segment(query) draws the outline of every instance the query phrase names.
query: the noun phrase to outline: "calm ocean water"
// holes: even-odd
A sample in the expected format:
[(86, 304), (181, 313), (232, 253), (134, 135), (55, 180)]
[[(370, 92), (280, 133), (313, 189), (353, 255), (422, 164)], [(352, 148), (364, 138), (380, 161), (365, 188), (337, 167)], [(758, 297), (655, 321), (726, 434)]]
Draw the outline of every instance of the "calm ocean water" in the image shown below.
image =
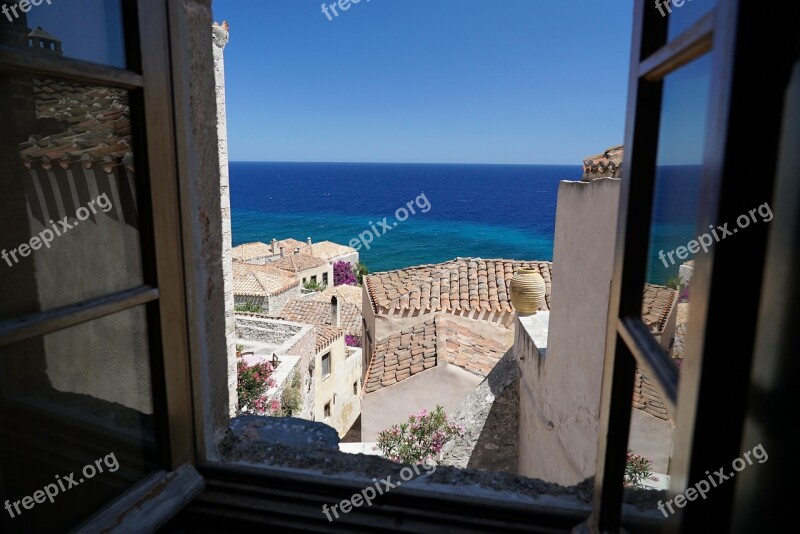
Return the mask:
[[(411, 216), (374, 241), (369, 249), (360, 249), (361, 258), (373, 272), (444, 261), (460, 256), (538, 260), (552, 260), (552, 255), (558, 183), (562, 180), (580, 180), (581, 166), (524, 165), (376, 164), (312, 163), (263, 163), (231, 162), (230, 167), (233, 244), (291, 237), (304, 241), (309, 235), (314, 241), (329, 240), (345, 245), (385, 217), (392, 223), (396, 210), (423, 193), (430, 203), (430, 211)], [(678, 242), (685, 231), (669, 238), (676, 228), (667, 217), (658, 232), (659, 249), (673, 241)], [(672, 194), (685, 207), (682, 184)], [(660, 270), (653, 270), (653, 277), (662, 278)]]

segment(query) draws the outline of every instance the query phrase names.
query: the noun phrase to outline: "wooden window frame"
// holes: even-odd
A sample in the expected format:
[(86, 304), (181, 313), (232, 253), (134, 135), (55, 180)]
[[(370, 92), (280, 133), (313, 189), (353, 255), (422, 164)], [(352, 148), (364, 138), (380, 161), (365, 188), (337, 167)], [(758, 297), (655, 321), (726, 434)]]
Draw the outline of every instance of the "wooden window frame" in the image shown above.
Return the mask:
[[(587, 525), (608, 533), (639, 524), (621, 516), (622, 483), (630, 417), (633, 376), (637, 361), (653, 379), (677, 419), (674, 488), (682, 488), (709, 464), (721, 465), (738, 455), (745, 399), (740, 400), (725, 418), (714, 419), (730, 395), (715, 400), (711, 394), (747, 386), (757, 307), (743, 311), (735, 344), (723, 320), (733, 301), (758, 304), (763, 265), (758, 246), (768, 229), (756, 227), (736, 237), (741, 246), (753, 246), (757, 264), (749, 286), (732, 298), (728, 283), (736, 278), (722, 266), (734, 260), (735, 249), (722, 247), (696, 260), (687, 359), (698, 363), (682, 372), (680, 383), (674, 370), (663, 365), (663, 354), (638, 325), (648, 243), (651, 211), (654, 186), (656, 147), (663, 77), (705, 53), (712, 53), (712, 100), (698, 225), (729, 220), (741, 213), (737, 201), (744, 187), (722, 176), (735, 175), (735, 151), (751, 122), (735, 82), (748, 74), (740, 69), (750, 65), (740, 49), (764, 36), (763, 26), (747, 31), (757, 7), (754, 2), (718, 0), (716, 10), (667, 44), (666, 21), (649, 2), (635, 3), (635, 21), (625, 139), (627, 161), (623, 173), (615, 265), (603, 382), (594, 511)], [(135, 157), (143, 170), (140, 190), (145, 286), (0, 324), (0, 345), (44, 334), (142, 305), (147, 306), (151, 341), (151, 364), (161, 469), (94, 517), (86, 529), (96, 531), (123, 518), (133, 522), (137, 507), (151, 511), (155, 505), (164, 506), (152, 521), (156, 525), (188, 500), (173, 500), (181, 491), (196, 492), (204, 482), (188, 463), (198, 465), (208, 489), (191, 503), (192, 513), (209, 528), (220, 527), (273, 524), (305, 529), (330, 528), (320, 511), (320, 503), (346, 498), (362, 489), (357, 483), (290, 473), (266, 467), (261, 469), (216, 464), (208, 457), (204, 405), (198, 400), (200, 360), (190, 369), (190, 344), (199, 341), (188, 315), (187, 279), (193, 279), (190, 263), (198, 244), (184, 242), (189, 215), (178, 193), (192, 178), (183, 159), (188, 148), (175, 138), (181, 129), (181, 91), (170, 64), (180, 29), (177, 2), (139, 0), (126, 2), (126, 44), (129, 54), (129, 69), (118, 69), (65, 58), (45, 58), (0, 45), (0, 71), (44, 75), (128, 89), (132, 95), (132, 122), (139, 135)], [(494, 502), (464, 495), (436, 496), (400, 491), (385, 495), (382, 505), (352, 515), (353, 526), (395, 530), (402, 521), (441, 528), (501, 528), (540, 532), (569, 529), (587, 518), (584, 510)], [(719, 487), (709, 501), (674, 517), (683, 529), (725, 529), (735, 485)], [(761, 169), (766, 179), (747, 188), (766, 195), (772, 190), (772, 161)], [(778, 103), (758, 110), (774, 123)], [(147, 28), (147, 39), (138, 40), (139, 28)], [(769, 136), (760, 142), (777, 150)], [(729, 367), (724, 373), (714, 373), (722, 363)], [(166, 501), (155, 502), (151, 494), (161, 494)], [(721, 446), (703, 446), (713, 440)], [(172, 105), (178, 106), (178, 123)]]
[[(122, 0), (127, 65), (124, 69), (68, 58), (43, 55), (0, 44), (0, 72), (15, 75), (52, 77), (90, 85), (95, 84), (129, 91), (137, 174), (137, 202), (140, 224), (139, 232), (144, 278), (141, 286), (58, 308), (0, 321), (0, 347), (54, 332), (144, 305), (146, 309), (158, 464), (158, 470), (136, 484), (83, 525), (84, 531), (97, 531), (123, 517), (130, 517), (134, 509), (145, 512), (137, 521), (139, 526), (156, 528), (202, 489), (204, 482), (193, 466), (197, 459), (194, 436), (184, 278), (184, 266), (175, 146), (167, 5), (157, 0)], [(147, 29), (147, 39), (140, 39), (141, 28)]]
[[(705, 471), (728, 464), (739, 455), (765, 259), (768, 225), (757, 225), (695, 257), (687, 348), (680, 374), (639, 318), (649, 245), (659, 128), (664, 77), (707, 53), (713, 63), (697, 223), (698, 235), (710, 225), (733, 221), (758, 199), (771, 200), (778, 154), (783, 86), (780, 73), (766, 77), (758, 91), (750, 90), (744, 79), (753, 74), (755, 50), (767, 48), (772, 33), (791, 50), (790, 29), (773, 10), (771, 22), (764, 8), (746, 0), (718, 0), (713, 10), (667, 43), (668, 18), (661, 17), (649, 2), (635, 3), (634, 28), (625, 134), (626, 162), (623, 172), (600, 410), (601, 414), (593, 513), (587, 525), (602, 532), (619, 532), (622, 523), (621, 510), (626, 451), (628, 443), (635, 368), (639, 366), (652, 380), (676, 421), (669, 499), (705, 476)], [(730, 526), (735, 483), (714, 488), (714, 495), (678, 511), (665, 522), (671, 531), (727, 531)], [(738, 153), (749, 142), (759, 157), (758, 181), (744, 181)], [(747, 101), (753, 93), (777, 97), (756, 110)], [(748, 253), (747, 285), (741, 283), (741, 270), (736, 268), (742, 250)], [(735, 327), (731, 327), (731, 310), (736, 310)], [(762, 139), (752, 135), (753, 131), (765, 132)]]

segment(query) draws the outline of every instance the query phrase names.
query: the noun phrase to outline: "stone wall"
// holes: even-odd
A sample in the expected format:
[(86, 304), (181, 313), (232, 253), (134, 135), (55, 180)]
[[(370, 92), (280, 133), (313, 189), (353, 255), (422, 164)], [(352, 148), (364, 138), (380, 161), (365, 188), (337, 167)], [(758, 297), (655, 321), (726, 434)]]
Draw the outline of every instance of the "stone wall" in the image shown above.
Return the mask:
[(289, 299), (301, 298), (301, 290), (299, 285), (282, 293), (268, 297), (268, 302), (266, 311), (270, 314), (277, 314), (281, 312)]
[(312, 420), (315, 408), (315, 402), (314, 393), (316, 385), (316, 381), (314, 377), (316, 349), (316, 329), (313, 327), (308, 327), (294, 336), (290, 341), (290, 345), (285, 351), (286, 354), (300, 356), (300, 361), (297, 366), (297, 372), (301, 374), (302, 379), (301, 388), (302, 406), (299, 416), (304, 419)]
[(183, 253), (187, 261), (185, 267), (187, 311), (189, 322), (188, 338), (192, 357), (192, 381), (197, 426), (201, 434), (199, 456), (214, 460), (217, 456), (217, 445), (228, 428), (231, 410), (229, 341), (227, 337), (229, 326), (225, 316), (225, 291), (222, 262), (223, 251), (221, 215), (219, 150), (215, 125), (217, 120), (213, 50), (209, 35), (212, 23), (210, 0), (175, 0), (166, 4), (169, 9), (174, 116), (178, 118), (176, 125), (176, 152), (179, 166)]
[(451, 466), (503, 472), (516, 474), (518, 460), (519, 382), (520, 372), (513, 351), (509, 350), (484, 380), (461, 404), (450, 416), (455, 422), (464, 426), (465, 434), (445, 446), (442, 464)]
[(216, 98), (217, 136), (219, 159), (220, 201), (222, 228), (222, 263), (225, 305), (225, 325), (228, 371), (229, 409), (231, 417), (236, 413), (237, 393), (236, 348), (232, 263), (231, 255), (232, 241), (228, 155), (224, 66), (224, 49), (229, 39), (227, 23), (222, 26), (214, 25), (212, 31), (215, 89)]
[(245, 339), (267, 343), (280, 346), (288, 342), (292, 336), (298, 334), (302, 329), (301, 325), (275, 320), (267, 320), (240, 316), (236, 316), (236, 327), (240, 339)]

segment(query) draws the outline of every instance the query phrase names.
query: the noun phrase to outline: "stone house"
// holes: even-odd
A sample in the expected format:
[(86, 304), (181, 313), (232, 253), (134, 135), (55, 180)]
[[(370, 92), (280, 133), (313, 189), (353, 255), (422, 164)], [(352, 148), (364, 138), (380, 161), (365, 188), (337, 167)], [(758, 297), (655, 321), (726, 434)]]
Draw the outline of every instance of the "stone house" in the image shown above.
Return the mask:
[(343, 329), (335, 326), (315, 325), (314, 328), (317, 333), (315, 349), (314, 365), (310, 372), (313, 377), (315, 406), (312, 420), (322, 422), (334, 428), (341, 437), (347, 433), (360, 416), (361, 406), (359, 391), (361, 372), (361, 355), (359, 349), (350, 349), (345, 345)]
[(280, 313), (287, 301), (301, 296), (300, 280), (284, 271), (266, 264), (254, 264), (237, 261), (233, 263), (233, 275), (234, 301), (236, 306), (247, 304), (261, 307), (264, 312), (268, 314)]
[(309, 238), (304, 242), (291, 238), (279, 240), (273, 238), (270, 244), (259, 242), (246, 243), (233, 248), (232, 255), (234, 261), (243, 261), (253, 263), (268, 263), (280, 260), (284, 256), (297, 252), (322, 259), (331, 264), (340, 261), (345, 261), (354, 266), (359, 260), (359, 254), (354, 248), (329, 241), (324, 241), (315, 243)]
[(324, 260), (299, 252), (290, 253), (285, 255), (279, 259), (270, 263), (271, 266), (285, 271), (298, 278), (304, 286), (307, 283), (315, 283), (327, 286), (333, 284), (333, 266)]

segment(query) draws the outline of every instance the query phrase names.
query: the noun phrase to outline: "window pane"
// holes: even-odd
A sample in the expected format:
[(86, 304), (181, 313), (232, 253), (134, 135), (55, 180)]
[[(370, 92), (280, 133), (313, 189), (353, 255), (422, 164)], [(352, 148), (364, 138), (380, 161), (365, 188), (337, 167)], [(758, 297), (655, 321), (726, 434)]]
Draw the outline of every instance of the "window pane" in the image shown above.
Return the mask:
[(3, 167), (0, 171), (0, 265), (0, 293), (7, 298), (0, 299), (0, 319), (40, 311), (139, 286), (143, 282), (128, 94), (122, 90), (40, 78), (0, 76), (0, 116), (5, 118), (0, 139)]
[[(10, 500), (13, 511), (1, 510), (0, 532), (67, 532), (156, 468), (154, 427), (146, 316), (144, 306), (133, 309), (0, 349), (0, 427), (4, 433), (0, 445), (0, 506)], [(52, 502), (48, 499), (30, 506), (25, 496), (36, 497), (38, 489), (55, 493)], [(69, 488), (66, 480), (73, 473), (76, 486)], [(65, 481), (64, 489), (58, 486), (58, 479)], [(13, 504), (19, 500), (19, 514)]]
[(0, 0), (3, 7), (0, 19), (0, 43), (11, 46), (33, 50), (45, 55), (62, 56), (122, 68), (126, 67), (121, 0), (41, 0), (37, 6), (29, 2), (20, 6), (18, 1)]
[(707, 55), (671, 74), (665, 80), (660, 124), (653, 215), (650, 230), (650, 243), (642, 315), (647, 325), (679, 367), (683, 355), (689, 312), (689, 293), (693, 269), (693, 256), (708, 249), (702, 246), (711, 238), (703, 234), (699, 236), (696, 227), (700, 181), (707, 125), (707, 112), (709, 100), (711, 57)]
[[(709, 100), (711, 56), (706, 55), (665, 78), (659, 133), (655, 188), (645, 288), (642, 309), (643, 320), (680, 372), (684, 354), (690, 306), (689, 292), (693, 268), (691, 249), (696, 253), (703, 254), (702, 248), (696, 250), (691, 242), (697, 239), (698, 200), (707, 124), (706, 118)], [(634, 385), (626, 485), (628, 492), (649, 488), (666, 488), (669, 482), (675, 415), (670, 412), (654, 379), (637, 367)], [(662, 518), (661, 512), (650, 510)]]
[(669, 17), (668, 30), (668, 39), (671, 40), (690, 27), (706, 14), (714, 9), (716, 0), (661, 0), (656, 5), (663, 15)]

